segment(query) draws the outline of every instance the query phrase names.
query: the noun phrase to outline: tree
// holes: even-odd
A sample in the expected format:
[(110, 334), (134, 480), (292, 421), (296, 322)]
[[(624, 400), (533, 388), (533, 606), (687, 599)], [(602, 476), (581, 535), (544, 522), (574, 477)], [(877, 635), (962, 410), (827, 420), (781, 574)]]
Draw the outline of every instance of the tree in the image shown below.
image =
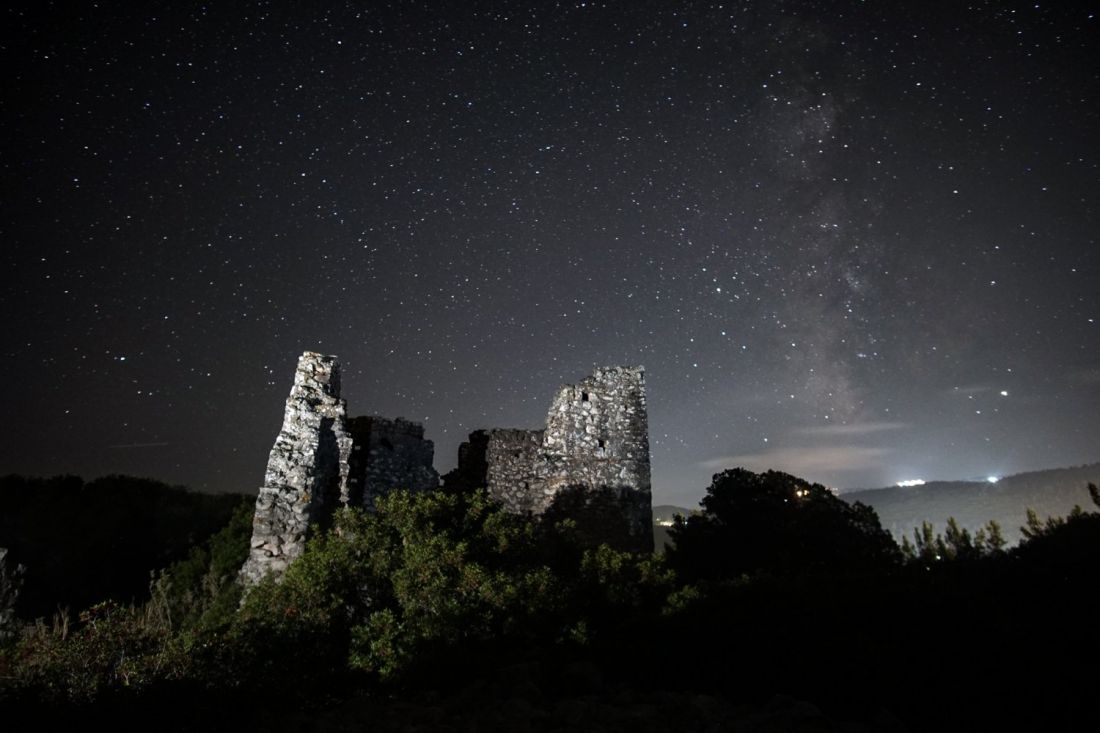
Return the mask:
[(936, 533), (932, 524), (924, 520), (921, 526), (913, 529), (913, 543), (905, 536), (901, 546), (902, 555), (907, 562), (916, 563), (927, 566), (935, 562), (959, 560), (968, 561), (1000, 554), (1006, 544), (999, 524), (995, 520), (991, 520), (972, 535), (966, 528), (960, 527), (955, 517), (949, 517), (944, 534)]
[(379, 500), (374, 514), (347, 508), (337, 513), (333, 529), (315, 536), (278, 584), (267, 578), (248, 592), (235, 624), (243, 636), (265, 645), (263, 655), (269, 656), (281, 649), (297, 649), (295, 657), (320, 667), (339, 664), (386, 678), (398, 677), (418, 665), (422, 668), (465, 645), (518, 639), (541, 627), (540, 620), (553, 616), (564, 605), (562, 582), (543, 560), (534, 522), (506, 513), (482, 491), (468, 493), (394, 492)]
[(703, 512), (687, 518), (677, 517), (670, 533), (675, 545), (669, 549), (669, 560), (685, 579), (730, 578), (762, 571), (781, 574), (870, 567), (894, 564), (901, 555), (890, 534), (883, 530), (873, 509), (860, 503), (848, 504), (823, 486), (776, 470), (758, 474), (738, 467), (715, 475), (702, 503)]

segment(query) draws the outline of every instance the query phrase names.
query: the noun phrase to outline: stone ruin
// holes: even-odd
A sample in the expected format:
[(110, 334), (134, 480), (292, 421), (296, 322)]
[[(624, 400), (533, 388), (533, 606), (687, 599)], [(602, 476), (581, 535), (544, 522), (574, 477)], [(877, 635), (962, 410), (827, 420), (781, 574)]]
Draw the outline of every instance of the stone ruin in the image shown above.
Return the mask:
[(340, 373), (337, 358), (307, 351), (299, 358), (294, 383), (286, 402), (282, 427), (269, 456), (264, 483), (257, 498), (249, 556), (240, 573), (246, 583), (254, 583), (268, 573), (282, 574), (291, 561), (302, 553), (311, 523), (326, 524), (339, 505), (359, 505), (373, 510), (376, 498), (396, 488), (423, 490), (437, 487), (440, 478), (432, 467), (434, 443), (423, 439), (423, 427), (414, 423), (371, 416), (347, 419), (345, 402), (340, 396)]
[[(458, 467), (444, 478), (447, 489), (486, 488), (508, 511), (575, 521), (582, 538), (636, 551), (652, 551), (651, 485), (644, 373), (641, 368), (603, 368), (578, 384), (561, 387), (551, 406), (545, 430), (476, 430), (460, 448)], [(423, 491), (440, 487), (439, 475), (433, 468), (434, 447), (419, 423), (375, 416), (347, 418), (345, 401), (340, 397), (340, 373), (337, 358), (307, 351), (299, 358), (294, 383), (286, 402), (282, 428), (270, 453), (264, 483), (257, 498), (249, 556), (240, 573), (246, 584), (253, 584), (269, 572), (279, 576), (303, 550), (311, 524), (327, 525), (336, 507), (349, 505), (374, 510), (376, 499), (395, 489)]]
[(544, 430), (499, 429), (475, 431), (459, 449), (459, 467), (445, 478), (447, 487), (483, 487), (509, 511), (575, 521), (582, 538), (593, 543), (605, 541), (618, 548), (646, 552), (653, 550), (650, 460), (643, 368), (612, 367), (599, 369), (580, 383), (561, 387), (551, 405)]

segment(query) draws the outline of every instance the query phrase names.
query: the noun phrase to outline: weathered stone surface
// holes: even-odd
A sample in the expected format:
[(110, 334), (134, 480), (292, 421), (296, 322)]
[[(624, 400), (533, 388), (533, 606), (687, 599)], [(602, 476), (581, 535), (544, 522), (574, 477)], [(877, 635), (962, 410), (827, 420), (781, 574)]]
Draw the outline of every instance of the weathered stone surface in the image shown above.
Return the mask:
[(337, 505), (348, 504), (373, 510), (376, 498), (396, 489), (419, 491), (437, 488), (440, 479), (432, 466), (434, 443), (424, 439), (424, 427), (411, 421), (372, 416), (347, 419), (345, 402), (340, 396), (340, 372), (336, 357), (307, 352), (300, 357), (290, 395), (287, 400), (282, 428), (270, 453), (264, 483), (257, 498), (250, 555), (240, 573), (246, 584), (252, 584), (270, 572), (279, 577), (303, 549), (311, 524), (326, 525)]
[(336, 505), (348, 475), (348, 458), (353, 444), (346, 428), (346, 405), (340, 394), (340, 373), (335, 357), (306, 351), (299, 359), (292, 389), (286, 403), (282, 428), (270, 453), (264, 483), (259, 492), (254, 519), (250, 556), (240, 572), (245, 583), (254, 583), (268, 573), (282, 574), (291, 561), (302, 552), (310, 522), (323, 521)]
[(424, 439), (424, 427), (401, 418), (392, 419), (376, 416), (367, 416), (349, 419), (348, 429), (353, 441), (352, 452), (349, 461), (349, 474), (342, 496), (344, 502), (374, 510), (376, 499), (394, 490), (423, 491), (438, 488), (439, 476), (433, 467), (434, 443)]
[[(545, 430), (496, 430), (475, 432), (459, 451), (459, 467), (447, 477), (447, 488), (486, 487), (509, 511), (575, 520), (583, 536), (633, 550), (652, 551), (652, 528), (649, 450), (643, 369), (615, 367), (601, 369), (578, 384), (561, 387), (551, 406)], [(279, 576), (303, 550), (311, 524), (326, 524), (337, 505), (346, 504), (374, 511), (376, 499), (394, 490), (425, 491), (438, 487), (440, 478), (432, 466), (435, 445), (424, 437), (423, 426), (406, 420), (371, 416), (348, 419), (340, 390), (339, 366), (334, 357), (308, 352), (300, 357), (281, 430), (270, 453), (264, 484), (257, 499), (250, 553), (240, 576), (249, 585), (271, 572)]]
[(496, 430), (475, 432), (459, 451), (459, 467), (451, 476), (457, 485), (483, 486), (511, 512), (575, 518), (582, 533), (594, 541), (608, 541), (627, 550), (652, 551), (651, 481), (644, 368), (612, 367), (600, 369), (579, 383), (560, 388), (552, 403), (545, 430)]

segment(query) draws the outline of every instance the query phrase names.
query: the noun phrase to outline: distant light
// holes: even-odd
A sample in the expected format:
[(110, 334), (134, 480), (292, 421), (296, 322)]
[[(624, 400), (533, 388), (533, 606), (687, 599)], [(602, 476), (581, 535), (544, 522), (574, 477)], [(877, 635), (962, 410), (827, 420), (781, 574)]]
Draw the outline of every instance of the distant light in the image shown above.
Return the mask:
[(990, 483), (996, 483), (1001, 479), (997, 476), (988, 476), (986, 480)]
[(908, 487), (924, 485), (926, 482), (922, 479), (911, 479), (897, 482), (897, 486), (902, 487)]
[(1010, 394), (1009, 393), (1007, 390), (1001, 390), (1000, 393), (1001, 396), (1006, 397)]

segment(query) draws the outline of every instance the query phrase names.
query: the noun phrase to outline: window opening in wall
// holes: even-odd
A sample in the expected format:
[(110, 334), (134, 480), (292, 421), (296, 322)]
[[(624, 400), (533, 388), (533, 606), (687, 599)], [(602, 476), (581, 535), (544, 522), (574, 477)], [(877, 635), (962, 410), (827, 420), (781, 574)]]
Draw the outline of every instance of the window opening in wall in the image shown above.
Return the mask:
[(603, 439), (599, 439), (598, 442), (598, 447), (602, 449), (603, 448), (605, 448), (605, 440)]
[(584, 403), (589, 401), (589, 396), (587, 392), (582, 392), (581, 395), (581, 399)]

